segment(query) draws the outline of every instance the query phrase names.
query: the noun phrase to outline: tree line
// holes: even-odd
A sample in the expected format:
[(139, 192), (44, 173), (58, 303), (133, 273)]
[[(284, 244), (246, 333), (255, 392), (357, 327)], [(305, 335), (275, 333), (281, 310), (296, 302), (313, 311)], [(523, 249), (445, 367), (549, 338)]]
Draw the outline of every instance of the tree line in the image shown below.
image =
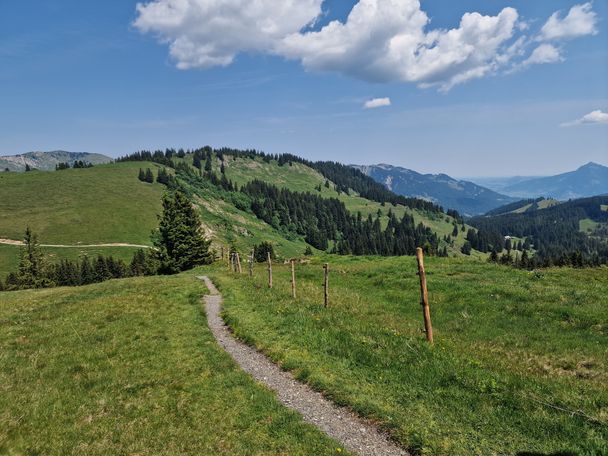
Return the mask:
[(382, 229), (381, 213), (377, 213), (375, 218), (370, 214), (365, 220), (359, 212), (355, 216), (347, 210), (343, 202), (335, 198), (324, 198), (318, 195), (306, 192), (296, 192), (275, 186), (259, 180), (255, 180), (241, 187), (241, 191), (251, 198), (250, 210), (259, 218), (277, 229), (283, 229), (303, 236), (307, 243), (320, 250), (327, 251), (332, 243), (331, 252), (339, 254), (370, 255), (381, 255), (385, 256), (415, 254), (416, 247), (422, 246), (430, 254), (439, 254), (439, 241), (437, 235), (428, 228), (421, 224), (416, 225), (412, 216), (407, 213), (399, 220), (389, 208), (387, 228)]
[(138, 276), (162, 274), (173, 274), (204, 264), (209, 264), (215, 260), (215, 252), (210, 250), (211, 241), (206, 239), (201, 231), (201, 221), (187, 196), (179, 191), (170, 191), (163, 196), (163, 212), (159, 220), (159, 228), (151, 235), (154, 248), (147, 252), (142, 249), (135, 252), (130, 263), (126, 264), (123, 260), (107, 256), (99, 255), (94, 259), (90, 259), (86, 256), (77, 260), (64, 259), (56, 263), (51, 264), (40, 245), (37, 237), (28, 227), (25, 232), (23, 245), (20, 249), (20, 257), (17, 271), (9, 274), (4, 281), (0, 280), (0, 291), (61, 286), (77, 286), (101, 282), (112, 279)]
[(61, 162), (55, 165), (55, 170), (57, 171), (64, 170), (72, 168), (73, 169), (80, 169), (91, 168), (94, 166), (92, 163), (80, 160), (76, 161), (75, 161), (71, 166), (69, 162)]
[[(602, 235), (601, 226), (608, 223), (608, 211), (602, 210), (602, 205), (608, 204), (608, 196), (601, 196), (570, 201), (544, 209), (530, 210), (520, 214), (510, 213), (489, 217), (475, 217), (468, 222), (484, 233), (491, 233), (495, 235), (525, 238), (526, 246), (535, 251), (527, 266), (534, 267), (565, 266), (592, 266), (608, 263), (608, 238)], [(589, 219), (600, 224), (600, 228), (590, 235), (580, 231), (580, 220)]]

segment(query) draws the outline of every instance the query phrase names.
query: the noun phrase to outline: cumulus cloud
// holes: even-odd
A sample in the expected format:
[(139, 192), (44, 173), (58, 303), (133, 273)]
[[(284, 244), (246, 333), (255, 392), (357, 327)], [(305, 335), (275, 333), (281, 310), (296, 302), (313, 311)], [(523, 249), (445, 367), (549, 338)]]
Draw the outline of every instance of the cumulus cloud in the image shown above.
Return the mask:
[(266, 52), (273, 49), (276, 43), (289, 34), (298, 32), (320, 15), (322, 0), (155, 0), (150, 2), (137, 4), (137, 18), (133, 25), (143, 32), (151, 32), (157, 34), (162, 41), (170, 45), (170, 54), (180, 69), (201, 68), (230, 65), (239, 52)]
[(562, 57), (559, 50), (551, 44), (544, 43), (535, 48), (531, 55), (521, 64), (524, 66), (535, 64), (543, 64), (556, 63), (564, 60)]
[(561, 124), (562, 127), (569, 127), (581, 125), (598, 124), (603, 124), (608, 125), (608, 113), (603, 112), (600, 110), (595, 110), (590, 113), (585, 115), (581, 118), (574, 121), (568, 122)]
[(376, 98), (369, 100), (364, 104), (364, 108), (367, 109), (371, 109), (389, 106), (391, 106), (391, 102), (390, 98), (386, 97), (387, 98)]
[(554, 12), (542, 28), (540, 35), (540, 39), (545, 40), (550, 40), (572, 38), (588, 35), (593, 35), (597, 34), (596, 24), (597, 20), (597, 15), (592, 9), (592, 5), (590, 1), (587, 3), (573, 6), (565, 17), (560, 17), (560, 12)]
[[(322, 15), (323, 0), (152, 0), (137, 5), (138, 16), (133, 25), (142, 32), (153, 33), (170, 46), (170, 54), (180, 69), (205, 68), (230, 65), (240, 52), (261, 52), (299, 61), (307, 70), (333, 72), (372, 82), (404, 82), (415, 83), (422, 87), (437, 87), (444, 92), (456, 85), (506, 69), (521, 68), (534, 64), (559, 62), (562, 58), (559, 49), (546, 43), (539, 46), (526, 58), (526, 50), (534, 40), (524, 35), (529, 24), (520, 20), (517, 10), (507, 7), (494, 16), (473, 12), (464, 14), (457, 27), (449, 29), (431, 29), (429, 16), (422, 10), (420, 0), (358, 0), (345, 21), (333, 21), (321, 28), (313, 26)], [(595, 15), (589, 2), (572, 8), (565, 18), (555, 13), (542, 28), (539, 41), (578, 36), (595, 32)]]
[(353, 8), (345, 23), (334, 21), (317, 31), (289, 35), (281, 44), (280, 51), (284, 56), (301, 60), (305, 67), (313, 70), (334, 71), (355, 76), (361, 79), (376, 82), (400, 81), (421, 83), (426, 86), (439, 85), (443, 90), (473, 78), (481, 77), (495, 69), (503, 46), (513, 35), (518, 13), (512, 8), (505, 8), (496, 16), (483, 16), (477, 13), (468, 13), (463, 16), (457, 29), (425, 31), (429, 17), (421, 10), (419, 0), (360, 0)]

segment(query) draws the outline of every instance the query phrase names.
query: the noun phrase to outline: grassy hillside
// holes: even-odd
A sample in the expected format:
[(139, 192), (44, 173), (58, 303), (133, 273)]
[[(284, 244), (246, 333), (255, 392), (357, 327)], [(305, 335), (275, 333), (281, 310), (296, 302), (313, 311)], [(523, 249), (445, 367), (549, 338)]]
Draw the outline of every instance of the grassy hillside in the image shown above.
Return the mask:
[(215, 273), (225, 297), (226, 317), (238, 336), (264, 351), (290, 371), (339, 402), (347, 404), (386, 427), (394, 437), (415, 454), (442, 455), (535, 454), (608, 455), (608, 363), (608, 309), (605, 298), (608, 293), (607, 269), (586, 270), (556, 269), (535, 273), (462, 259), (428, 258), (429, 289), (436, 344), (429, 348), (421, 334), (422, 322), (415, 262), (414, 258), (326, 258), (331, 264), (329, 309), (323, 308), (321, 259), (297, 268), (298, 300), (291, 299), (288, 268), (276, 266), (273, 290), (266, 288), (266, 272), (259, 269), (254, 278)]
[(136, 454), (143, 455), (208, 454), (293, 455), (334, 454), (339, 446), (280, 405), (269, 391), (255, 384), (217, 345), (207, 327), (201, 301), (203, 285), (190, 275), (122, 280), (80, 288), (0, 293), (0, 346), (3, 352), (0, 367), (0, 454)]
[[(254, 179), (258, 179), (293, 191), (317, 193), (321, 196), (329, 198), (337, 198), (343, 202), (349, 211), (353, 213), (361, 212), (364, 217), (370, 214), (375, 217), (379, 210), (383, 213), (383, 223), (386, 224), (388, 220), (387, 216), (389, 208), (400, 218), (406, 212), (414, 216), (416, 223), (422, 223), (432, 229), (441, 237), (452, 234), (453, 226), (453, 219), (446, 215), (442, 216), (417, 210), (412, 210), (403, 206), (394, 206), (390, 204), (383, 206), (379, 203), (363, 198), (355, 194), (337, 193), (331, 181), (328, 189), (325, 185), (326, 179), (318, 172), (300, 163), (279, 166), (276, 160), (265, 162), (260, 158), (251, 159), (247, 158), (236, 158), (226, 154), (224, 163), (227, 178), (241, 186)], [(464, 243), (466, 233), (461, 232), (455, 242), (454, 249), (450, 249), (452, 254), (460, 254), (460, 248)], [(214, 169), (219, 174), (220, 163), (215, 156)]]
[(37, 234), (43, 244), (83, 244), (116, 243), (150, 244), (150, 232), (157, 224), (157, 216), (161, 208), (161, 197), (164, 187), (159, 184), (146, 184), (138, 181), (137, 174), (140, 167), (157, 167), (149, 163), (121, 163), (109, 165), (102, 165), (87, 169), (73, 169), (54, 172), (0, 173), (0, 238), (21, 239), (27, 225)]
[(199, 209), (205, 232), (212, 241), (212, 247), (219, 252), (222, 247), (227, 251), (230, 246), (234, 246), (242, 255), (248, 254), (253, 246), (263, 241), (267, 241), (272, 243), (279, 257), (287, 258), (302, 256), (307, 245), (301, 238), (288, 233), (280, 232), (257, 217), (245, 208), (239, 209), (240, 204), (237, 195), (222, 191), (205, 180), (199, 180), (195, 185), (191, 185), (186, 181), (182, 181), (182, 185), (191, 193), (193, 202)]

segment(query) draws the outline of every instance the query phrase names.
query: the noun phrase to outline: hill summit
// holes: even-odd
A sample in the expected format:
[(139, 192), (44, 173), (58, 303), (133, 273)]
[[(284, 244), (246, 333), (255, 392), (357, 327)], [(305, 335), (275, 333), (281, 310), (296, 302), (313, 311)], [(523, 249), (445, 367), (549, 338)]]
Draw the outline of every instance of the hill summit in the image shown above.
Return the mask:
[(113, 160), (109, 157), (101, 154), (82, 152), (71, 152), (59, 150), (55, 151), (43, 152), (40, 151), (30, 152), (23, 154), (7, 156), (0, 156), (0, 171), (6, 170), (20, 172), (24, 172), (27, 164), (31, 168), (46, 171), (54, 170), (56, 165), (60, 163), (68, 163), (71, 165), (78, 161), (86, 162), (95, 165), (109, 163)]

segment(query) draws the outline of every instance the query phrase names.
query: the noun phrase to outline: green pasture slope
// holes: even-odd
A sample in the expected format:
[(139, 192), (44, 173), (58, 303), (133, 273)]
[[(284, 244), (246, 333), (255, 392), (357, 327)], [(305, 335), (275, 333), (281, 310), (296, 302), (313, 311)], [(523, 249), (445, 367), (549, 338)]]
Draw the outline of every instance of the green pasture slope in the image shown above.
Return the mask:
[(283, 407), (268, 390), (257, 385), (219, 348), (208, 329), (201, 301), (205, 289), (192, 273), (179, 276), (116, 280), (87, 287), (0, 293), (0, 455), (64, 454), (213, 455), (217, 454), (252, 455), (315, 455), (346, 454), (339, 445)]
[[(274, 289), (267, 289), (265, 268), (259, 265), (254, 278), (218, 272), (212, 274), (225, 297), (225, 317), (237, 336), (265, 352), (281, 365), (328, 396), (379, 423), (415, 455), (608, 455), (608, 268), (580, 270), (560, 269), (530, 272), (464, 259), (427, 258), (427, 268), (435, 344), (432, 348), (424, 340), (415, 258), (360, 258), (328, 256), (297, 267), (298, 299), (292, 300), (288, 266), (275, 266)], [(322, 261), (330, 262), (330, 308), (323, 308)]]
[(238, 194), (232, 194), (219, 189), (206, 180), (201, 180), (195, 185), (191, 185), (187, 182), (182, 182), (187, 191), (191, 193), (193, 203), (198, 207), (204, 231), (212, 241), (212, 247), (219, 253), (223, 247), (227, 255), (227, 251), (230, 246), (235, 247), (243, 256), (248, 255), (252, 248), (263, 241), (267, 241), (272, 243), (278, 258), (302, 257), (305, 252), (307, 245), (302, 238), (291, 233), (281, 232), (255, 216), (245, 206), (234, 199), (238, 199)]
[(101, 165), (86, 169), (73, 169), (54, 172), (0, 173), (0, 237), (20, 240), (28, 224), (43, 244), (90, 244), (111, 243), (150, 244), (150, 231), (157, 226), (157, 216), (161, 209), (161, 196), (165, 188), (160, 183), (148, 184), (140, 182), (137, 178), (139, 167), (155, 168), (159, 165), (149, 163), (119, 163), (107, 165)]

